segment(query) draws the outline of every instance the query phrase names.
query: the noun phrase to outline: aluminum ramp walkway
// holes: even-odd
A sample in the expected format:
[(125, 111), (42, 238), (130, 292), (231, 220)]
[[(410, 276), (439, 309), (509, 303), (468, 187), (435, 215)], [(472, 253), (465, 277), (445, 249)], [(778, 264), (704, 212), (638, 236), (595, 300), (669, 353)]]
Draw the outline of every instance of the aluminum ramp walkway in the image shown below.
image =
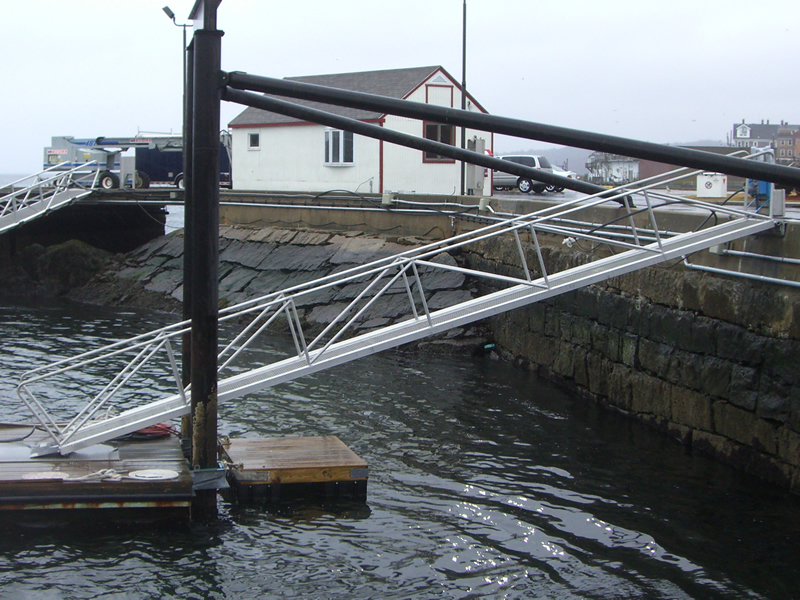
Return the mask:
[[(98, 170), (90, 170), (95, 162), (90, 162), (68, 170), (60, 170), (55, 166), (10, 184), (12, 191), (0, 199), (0, 234), (13, 229), (20, 225), (77, 201), (91, 194), (97, 182)], [(18, 190), (14, 190), (15, 184), (27, 182), (32, 179), (34, 183), (28, 183)]]
[[(776, 227), (775, 219), (734, 209), (709, 208), (715, 213), (729, 213), (720, 224), (693, 232), (674, 235), (658, 231), (649, 196), (647, 202), (652, 229), (636, 227), (628, 209), (632, 227), (626, 237), (634, 243), (604, 236), (600, 226), (591, 229), (569, 228), (561, 224), (582, 207), (569, 205), (503, 221), (489, 227), (417, 249), (221, 311), (220, 320), (238, 320), (245, 316), (256, 315), (249, 324), (220, 354), (221, 372), (261, 333), (280, 315), (286, 316), (298, 354), (252, 370), (218, 379), (218, 401), (226, 401), (388, 349), (615, 277)], [(190, 325), (185, 322), (27, 372), (17, 388), (20, 397), (50, 435), (52, 441), (37, 451), (39, 455), (57, 452), (65, 454), (189, 413), (188, 391), (182, 388), (171, 340), (177, 341)], [(61, 425), (46, 409), (34, 390), (40, 382), (91, 366), (98, 361), (121, 356), (127, 351), (137, 354), (71, 421)], [(513, 235), (517, 242), (525, 278), (514, 278), (438, 264), (431, 259), (444, 251), (498, 235)], [(463, 271), (471, 275), (501, 281), (507, 288), (435, 311), (428, 310), (418, 270), (435, 267)], [(296, 309), (297, 300), (310, 291), (374, 277), (357, 298), (317, 337), (306, 343)], [(537, 238), (541, 233), (580, 237), (628, 248), (623, 252), (548, 275)], [(169, 376), (178, 392), (107, 418), (97, 419), (110, 405), (112, 398), (119, 402), (118, 392), (152, 359), (168, 366)], [(386, 289), (404, 284), (409, 300), (409, 319), (350, 338), (343, 334)], [(526, 263), (519, 233), (530, 234), (529, 253), (539, 258), (539, 277), (533, 278)], [(165, 352), (168, 360), (152, 358)]]
[(674, 238), (663, 244), (663, 252), (654, 253), (652, 247), (625, 253), (579, 266), (549, 277), (547, 283), (541, 278), (524, 285), (518, 285), (437, 311), (430, 313), (429, 318), (418, 317), (331, 345), (327, 349), (288, 359), (239, 375), (219, 381), (218, 401), (229, 400), (385, 350), (430, 336), (580, 288), (595, 283), (735, 239), (764, 231), (774, 226), (763, 221), (749, 222), (740, 221), (728, 223), (694, 234)]

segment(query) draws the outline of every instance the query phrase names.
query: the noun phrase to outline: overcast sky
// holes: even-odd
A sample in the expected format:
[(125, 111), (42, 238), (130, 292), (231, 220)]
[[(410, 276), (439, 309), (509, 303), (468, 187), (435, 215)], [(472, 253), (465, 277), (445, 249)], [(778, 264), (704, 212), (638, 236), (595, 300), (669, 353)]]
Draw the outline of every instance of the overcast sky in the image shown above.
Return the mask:
[[(706, 139), (725, 140), (734, 122), (799, 121), (800, 6), (796, 0), (550, 0), (467, 0), (467, 87), (489, 113), (654, 142), (677, 143)], [(4, 142), (0, 148), (0, 173), (31, 173), (41, 169), (42, 151), (54, 134), (82, 137), (135, 135), (138, 131), (181, 133), (181, 32), (161, 10), (166, 2), (184, 23), (194, 0), (84, 0), (67, 2), (2, 0), (4, 32), (0, 38), (3, 90), (0, 101)], [(224, 31), (222, 69), (279, 77), (436, 65), (442, 65), (456, 80), (461, 81), (462, 0), (222, 0), (218, 15), (219, 27)], [(497, 137), (496, 152), (543, 146), (537, 142)], [(226, 124), (243, 109), (223, 102), (222, 123)]]

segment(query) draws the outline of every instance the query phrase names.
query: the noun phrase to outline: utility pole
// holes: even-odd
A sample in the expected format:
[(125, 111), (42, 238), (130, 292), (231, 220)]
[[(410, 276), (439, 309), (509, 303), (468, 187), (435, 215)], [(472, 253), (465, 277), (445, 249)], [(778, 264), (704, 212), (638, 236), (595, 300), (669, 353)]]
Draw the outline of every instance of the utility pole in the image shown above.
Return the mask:
[[(184, 212), (184, 236), (182, 318), (187, 321), (192, 319), (192, 255), (193, 209), (192, 162), (193, 134), (193, 102), (194, 48), (193, 43), (185, 49), (184, 77), (183, 154)], [(191, 380), (191, 330), (182, 336), (182, 384), (185, 390)], [(182, 417), (181, 429), (184, 454), (191, 458), (191, 446), (193, 437), (192, 414)]]
[[(190, 78), (193, 74), (193, 64), (192, 51), (187, 45), (187, 28), (193, 25), (189, 23), (177, 24), (176, 15), (167, 5), (161, 8), (175, 26), (182, 28), (182, 75), (183, 79), (182, 112), (183, 179), (185, 191), (184, 196), (184, 231), (185, 249), (189, 249), (191, 245), (191, 219), (190, 214), (191, 204), (188, 199), (192, 196), (188, 190), (191, 170), (192, 96), (186, 92), (193, 89)], [(183, 313), (183, 321), (191, 320), (191, 252), (184, 252)], [(191, 334), (188, 332), (183, 335), (181, 347), (182, 355), (182, 384), (184, 389), (190, 384), (191, 357)], [(187, 449), (185, 444), (190, 444), (192, 437), (191, 415), (182, 416), (181, 431), (184, 455), (190, 456), (190, 445)]]
[[(197, 0), (189, 17), (195, 22), (192, 49), (193, 73), (191, 77), (191, 164), (190, 181), (186, 189), (190, 234), (185, 251), (190, 254), (191, 365), (192, 469), (217, 469), (217, 389), (218, 317), (219, 202), (219, 145), (221, 86), (221, 40), (223, 33), (217, 29), (216, 11), (220, 0)], [(209, 521), (217, 518), (216, 490), (196, 490), (192, 508), (193, 519)]]
[[(466, 0), (463, 0), (462, 35), (462, 73), (461, 96), (461, 110), (466, 110), (466, 29), (467, 9)], [(465, 162), (461, 160), (461, 196), (465, 195)], [(461, 128), (461, 148), (465, 150), (466, 144), (466, 129), (463, 125)]]

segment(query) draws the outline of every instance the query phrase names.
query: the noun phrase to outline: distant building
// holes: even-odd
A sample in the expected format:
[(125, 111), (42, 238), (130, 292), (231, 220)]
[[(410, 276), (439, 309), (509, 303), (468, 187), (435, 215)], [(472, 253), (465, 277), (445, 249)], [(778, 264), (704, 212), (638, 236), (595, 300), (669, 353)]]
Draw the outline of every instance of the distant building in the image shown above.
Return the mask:
[(800, 161), (800, 131), (795, 131), (792, 136), (794, 157), (796, 162)]
[[(645, 179), (658, 176), (682, 167), (678, 166), (649, 160), (640, 160), (639, 165), (640, 178)], [(722, 155), (729, 155), (735, 152), (737, 149), (730, 146), (681, 146), (679, 147)], [(677, 189), (684, 188), (694, 188), (696, 178), (692, 177), (669, 185)], [(728, 187), (732, 189), (737, 188), (742, 186), (744, 181), (741, 177), (728, 176)]]
[(782, 124), (778, 130), (774, 144), (776, 162), (789, 165), (794, 163), (796, 158), (794, 135), (800, 130), (800, 126), (791, 126), (787, 124)]
[(639, 160), (634, 158), (627, 157), (615, 154), (602, 152), (594, 152), (588, 157), (585, 165), (589, 173), (588, 179), (591, 182), (599, 184), (619, 184), (631, 182), (639, 179)]
[[(254, 108), (249, 107), (230, 122), (232, 137), (232, 166), (234, 189), (241, 190), (318, 192), (337, 190), (380, 193), (386, 191), (445, 194), (461, 193), (461, 164), (455, 160)], [(442, 66), (286, 78), (291, 81), (315, 84), (447, 107), (461, 108), (461, 87)], [(404, 133), (461, 147), (461, 129), (452, 125), (421, 121), (372, 111), (332, 106), (300, 100), (290, 101)], [(492, 134), (481, 131), (466, 129), (467, 141), (476, 137), (484, 140), (486, 150), (492, 151)], [(486, 112), (474, 98), (467, 93), (466, 110), (482, 113)], [(485, 194), (491, 194), (490, 171), (481, 169)]]
[(733, 126), (733, 136), (731, 140), (731, 145), (737, 148), (747, 148), (756, 147), (765, 148), (770, 147), (775, 149), (775, 161), (782, 164), (792, 164), (798, 156), (794, 136), (800, 129), (800, 125), (793, 125), (783, 121), (778, 124), (770, 124), (769, 120), (758, 123), (747, 123), (743, 120)]

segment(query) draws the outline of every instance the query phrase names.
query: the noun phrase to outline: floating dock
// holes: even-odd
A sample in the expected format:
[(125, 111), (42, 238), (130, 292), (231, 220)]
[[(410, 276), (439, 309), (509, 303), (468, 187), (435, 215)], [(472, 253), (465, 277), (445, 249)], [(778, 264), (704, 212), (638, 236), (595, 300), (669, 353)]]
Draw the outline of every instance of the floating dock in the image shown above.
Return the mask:
[[(26, 523), (33, 515), (40, 520), (105, 519), (116, 521), (145, 521), (190, 519), (191, 513), (193, 478), (177, 437), (170, 435), (152, 438), (133, 435), (76, 451), (67, 456), (54, 455), (32, 458), (31, 451), (37, 445), (48, 440), (46, 433), (32, 425), (0, 424), (0, 524), (7, 526)], [(366, 501), (368, 465), (335, 436), (315, 437), (290, 437), (225, 439), (220, 447), (221, 455), (228, 466), (227, 479), (235, 500), (242, 503), (269, 502), (302, 497)]]
[(349, 498), (365, 501), (367, 492), (368, 465), (339, 439), (334, 436), (290, 437), (226, 439), (221, 446), (221, 453), (228, 466), (227, 478), (233, 494), (241, 502), (274, 502), (287, 498), (315, 496), (326, 498)]
[(134, 436), (93, 446), (66, 456), (55, 455), (31, 458), (31, 448), (49, 439), (44, 432), (32, 426), (0, 425), (0, 519), (8, 523), (21, 518), (19, 511), (33, 511), (42, 515), (56, 515), (60, 518), (66, 513), (127, 519), (134, 515), (137, 519), (190, 518), (193, 482), (177, 438), (171, 435), (141, 440)]

